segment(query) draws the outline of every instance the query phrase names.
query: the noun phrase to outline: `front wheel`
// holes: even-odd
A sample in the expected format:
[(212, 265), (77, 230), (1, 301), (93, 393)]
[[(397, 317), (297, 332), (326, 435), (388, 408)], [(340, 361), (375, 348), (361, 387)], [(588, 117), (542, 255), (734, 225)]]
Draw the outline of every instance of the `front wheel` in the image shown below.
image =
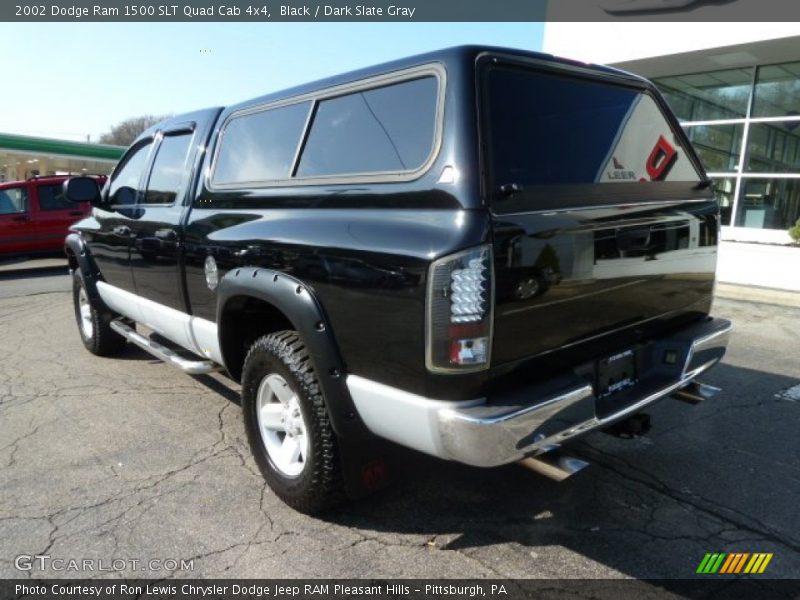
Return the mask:
[(264, 477), (277, 496), (294, 509), (306, 513), (317, 513), (331, 506), (342, 498), (342, 480), (335, 434), (330, 423), (322, 391), (308, 353), (299, 335), (293, 331), (282, 331), (261, 337), (253, 343), (245, 359), (242, 378), (242, 404), (246, 429), (253, 454)]
[(92, 302), (80, 273), (76, 270), (73, 274), (73, 299), (75, 315), (81, 339), (85, 347), (92, 353), (99, 356), (111, 356), (120, 352), (127, 342), (124, 338), (111, 329), (110, 323), (117, 315), (107, 310), (100, 309)]

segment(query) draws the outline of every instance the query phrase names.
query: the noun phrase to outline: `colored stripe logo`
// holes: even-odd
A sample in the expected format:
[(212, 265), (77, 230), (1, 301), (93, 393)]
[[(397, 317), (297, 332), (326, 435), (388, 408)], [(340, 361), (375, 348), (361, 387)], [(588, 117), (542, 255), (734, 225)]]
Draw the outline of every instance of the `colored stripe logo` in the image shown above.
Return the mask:
[(773, 556), (773, 553), (707, 553), (697, 568), (696, 573), (701, 574), (760, 574), (764, 573)]

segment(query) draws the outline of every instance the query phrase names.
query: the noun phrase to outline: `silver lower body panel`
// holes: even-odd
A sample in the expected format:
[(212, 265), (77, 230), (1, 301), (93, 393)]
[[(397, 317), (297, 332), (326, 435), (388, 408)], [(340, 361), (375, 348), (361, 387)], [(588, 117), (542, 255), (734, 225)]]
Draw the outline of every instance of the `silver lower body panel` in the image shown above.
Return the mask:
[(500, 398), (483, 398), (462, 402), (451, 402), (425, 398), (352, 375), (348, 377), (347, 383), (360, 416), (371, 431), (381, 437), (432, 455), (480, 467), (500, 466), (551, 450), (567, 440), (597, 429), (601, 429), (643, 410), (647, 406), (688, 386), (701, 374), (713, 366), (724, 356), (732, 327), (730, 322), (722, 319), (710, 319), (652, 343), (650, 351), (657, 358), (668, 352), (677, 359), (667, 364), (657, 364), (650, 370), (649, 377), (614, 398), (619, 408), (597, 410), (603, 402), (596, 397), (594, 386), (583, 377), (568, 375), (515, 391)]

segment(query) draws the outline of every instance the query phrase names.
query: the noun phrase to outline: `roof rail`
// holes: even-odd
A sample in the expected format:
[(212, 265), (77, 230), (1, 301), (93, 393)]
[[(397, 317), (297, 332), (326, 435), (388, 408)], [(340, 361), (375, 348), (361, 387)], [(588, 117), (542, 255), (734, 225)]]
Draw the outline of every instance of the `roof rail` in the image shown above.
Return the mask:
[(71, 173), (66, 173), (46, 175), (33, 175), (28, 177), (25, 181), (30, 181), (39, 179), (61, 177), (66, 177), (83, 176), (99, 178), (107, 178), (109, 175), (105, 174), (77, 173), (69, 172)]

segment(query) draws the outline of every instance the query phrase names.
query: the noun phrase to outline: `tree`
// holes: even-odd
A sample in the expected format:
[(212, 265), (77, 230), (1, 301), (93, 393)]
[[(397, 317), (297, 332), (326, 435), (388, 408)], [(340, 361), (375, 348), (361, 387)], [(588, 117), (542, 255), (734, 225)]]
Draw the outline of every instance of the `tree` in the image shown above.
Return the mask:
[(129, 118), (112, 127), (109, 132), (102, 134), (99, 139), (99, 143), (125, 146), (129, 146), (136, 138), (141, 133), (148, 128), (166, 118), (167, 116), (142, 115), (144, 116)]
[(789, 228), (789, 234), (796, 244), (800, 244), (800, 219), (798, 219), (793, 227)]

